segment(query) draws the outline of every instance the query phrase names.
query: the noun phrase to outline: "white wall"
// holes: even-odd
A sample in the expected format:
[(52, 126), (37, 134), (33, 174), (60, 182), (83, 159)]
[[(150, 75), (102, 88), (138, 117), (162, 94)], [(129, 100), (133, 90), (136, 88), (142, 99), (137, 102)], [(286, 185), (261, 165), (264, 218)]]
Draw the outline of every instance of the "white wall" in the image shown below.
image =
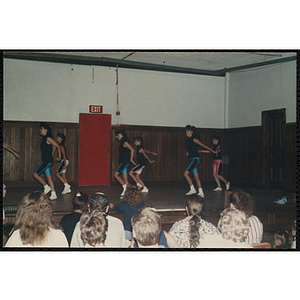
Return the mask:
[(220, 77), (189, 75), (173, 73), (123, 69), (119, 68), (119, 98), (121, 115), (116, 119), (117, 102), (116, 91), (116, 73), (115, 68), (101, 67), (94, 67), (94, 75), (95, 83), (92, 83), (92, 66), (86, 66), (4, 59), (4, 120), (62, 122), (78, 122), (79, 113), (87, 113), (90, 104), (103, 105), (103, 113), (112, 114), (112, 123), (140, 125), (167, 126), (184, 126), (188, 124), (206, 128), (224, 128), (224, 78)]
[(283, 63), (262, 68), (242, 71), (230, 73), (229, 77), (228, 116), (228, 128), (231, 128), (261, 125), (261, 111), (286, 108), (286, 119), (287, 123), (296, 122), (296, 62), (294, 62)]

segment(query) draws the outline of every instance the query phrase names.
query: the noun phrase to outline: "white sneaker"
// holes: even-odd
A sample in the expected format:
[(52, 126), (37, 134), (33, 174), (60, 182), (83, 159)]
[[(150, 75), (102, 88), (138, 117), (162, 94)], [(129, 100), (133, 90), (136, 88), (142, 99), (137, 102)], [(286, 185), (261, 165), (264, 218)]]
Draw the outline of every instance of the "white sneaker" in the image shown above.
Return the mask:
[(190, 187), (190, 191), (186, 193), (186, 195), (190, 195), (195, 194), (197, 193), (194, 187), (192, 187), (191, 189)]
[(146, 188), (148, 187), (144, 187), (141, 191), (142, 192), (148, 192), (150, 191)]
[(123, 197), (124, 196), (126, 191), (127, 186), (126, 184), (123, 188), (123, 192), (121, 193), (121, 197)]
[(218, 187), (213, 190), (214, 191), (222, 191), (222, 188)]
[(137, 187), (141, 187), (142, 189), (142, 184), (138, 183), (137, 182)]
[(71, 192), (71, 191), (70, 187), (66, 186), (68, 187), (65, 186), (64, 191), (63, 189), (62, 194), (72, 193)]
[(203, 188), (199, 189), (199, 191), (197, 195), (203, 198), (204, 198), (204, 194), (202, 189)]
[(229, 181), (226, 185), (226, 190), (229, 190), (230, 186), (230, 182)]
[(57, 199), (57, 197), (56, 192), (51, 192), (51, 194), (50, 199), (53, 200)]
[(50, 186), (49, 185), (45, 185), (44, 188), (44, 194), (48, 194), (51, 190)]

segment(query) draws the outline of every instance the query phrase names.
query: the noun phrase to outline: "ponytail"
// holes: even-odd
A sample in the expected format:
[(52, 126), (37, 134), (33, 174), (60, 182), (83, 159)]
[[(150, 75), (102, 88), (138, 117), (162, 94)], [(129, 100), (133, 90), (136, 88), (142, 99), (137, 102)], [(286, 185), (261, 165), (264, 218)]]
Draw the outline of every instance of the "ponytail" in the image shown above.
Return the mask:
[(195, 215), (190, 219), (189, 223), (190, 241), (190, 248), (195, 248), (199, 245), (200, 241), (200, 236), (199, 232), (200, 222), (201, 218), (199, 216)]

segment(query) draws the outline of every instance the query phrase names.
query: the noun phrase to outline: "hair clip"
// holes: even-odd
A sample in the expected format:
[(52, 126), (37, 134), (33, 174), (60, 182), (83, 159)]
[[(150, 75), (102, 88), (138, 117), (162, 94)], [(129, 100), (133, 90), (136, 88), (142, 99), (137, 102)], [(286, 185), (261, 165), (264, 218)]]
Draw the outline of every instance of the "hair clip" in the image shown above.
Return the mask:
[(76, 197), (80, 197), (81, 196), (81, 192), (78, 192), (76, 195)]

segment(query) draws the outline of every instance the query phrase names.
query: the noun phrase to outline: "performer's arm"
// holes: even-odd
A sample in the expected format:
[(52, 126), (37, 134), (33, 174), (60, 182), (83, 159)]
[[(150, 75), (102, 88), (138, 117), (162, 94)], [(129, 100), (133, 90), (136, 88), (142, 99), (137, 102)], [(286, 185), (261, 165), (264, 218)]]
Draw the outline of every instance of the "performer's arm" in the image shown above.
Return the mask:
[(48, 137), (47, 139), (47, 143), (50, 144), (51, 144), (55, 147), (57, 148), (58, 153), (58, 157), (55, 159), (58, 161), (62, 160), (61, 159), (61, 151), (60, 147), (57, 142), (55, 142), (52, 138)]
[(158, 154), (154, 152), (152, 152), (148, 150), (144, 149), (144, 152), (151, 154), (155, 156), (159, 155)]
[(151, 165), (154, 161), (155, 160), (150, 160), (147, 154), (145, 153), (147, 152), (143, 150), (145, 149), (140, 149), (140, 151), (148, 161)]
[(193, 142), (210, 151), (211, 152), (213, 152), (213, 150), (201, 142), (197, 139), (194, 139)]

